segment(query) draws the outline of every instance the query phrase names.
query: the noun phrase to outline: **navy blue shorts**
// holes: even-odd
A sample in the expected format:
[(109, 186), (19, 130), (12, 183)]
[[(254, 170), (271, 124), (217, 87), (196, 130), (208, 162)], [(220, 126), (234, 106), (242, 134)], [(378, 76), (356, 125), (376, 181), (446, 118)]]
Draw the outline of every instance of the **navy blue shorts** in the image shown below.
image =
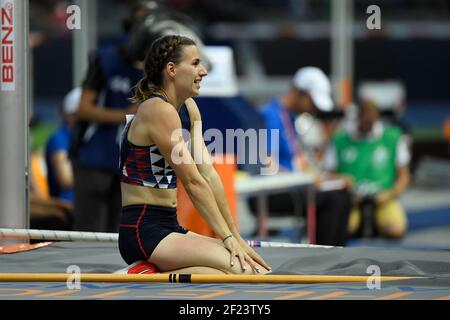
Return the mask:
[(144, 204), (142, 205), (131, 205), (123, 207), (119, 232), (119, 240), (118, 242), (120, 254), (128, 265), (141, 260), (147, 261), (161, 240), (171, 233), (176, 232), (186, 234), (188, 230), (180, 226), (177, 219), (177, 210), (174, 208)]

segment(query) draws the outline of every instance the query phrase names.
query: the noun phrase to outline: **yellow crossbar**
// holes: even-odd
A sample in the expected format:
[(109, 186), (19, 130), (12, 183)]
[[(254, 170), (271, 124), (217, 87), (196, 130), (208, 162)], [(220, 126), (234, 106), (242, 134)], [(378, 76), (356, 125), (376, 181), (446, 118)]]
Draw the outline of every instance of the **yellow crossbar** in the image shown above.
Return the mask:
[[(369, 280), (373, 280), (375, 276), (353, 276), (331, 275), (234, 275), (188, 274), (109, 274), (81, 274), (49, 273), (0, 273), (0, 282), (64, 282), (76, 280), (83, 282), (99, 282), (118, 283), (141, 282), (170, 283), (243, 283), (300, 284), (327, 283), (366, 282)], [(389, 281), (416, 279), (419, 277), (380, 276), (378, 281)]]

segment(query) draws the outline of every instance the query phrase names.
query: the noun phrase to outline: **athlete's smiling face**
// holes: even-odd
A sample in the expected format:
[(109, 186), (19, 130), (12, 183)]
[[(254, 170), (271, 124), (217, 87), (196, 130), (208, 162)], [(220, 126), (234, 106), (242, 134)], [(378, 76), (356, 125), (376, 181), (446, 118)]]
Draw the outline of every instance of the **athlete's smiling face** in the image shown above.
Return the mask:
[(207, 75), (207, 70), (201, 63), (200, 57), (200, 53), (197, 46), (193, 45), (183, 46), (183, 54), (182, 59), (180, 63), (176, 65), (176, 75), (174, 79), (176, 87), (181, 90), (189, 96), (198, 96), (200, 88), (200, 83), (203, 77)]

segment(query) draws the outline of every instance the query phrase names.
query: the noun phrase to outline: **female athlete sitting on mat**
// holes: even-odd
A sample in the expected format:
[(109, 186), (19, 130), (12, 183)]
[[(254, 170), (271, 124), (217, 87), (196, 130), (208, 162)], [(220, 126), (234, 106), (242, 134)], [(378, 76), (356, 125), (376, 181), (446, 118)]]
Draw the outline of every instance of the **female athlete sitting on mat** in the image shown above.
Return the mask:
[[(239, 274), (266, 273), (271, 269), (267, 264), (241, 237), (232, 219), (222, 183), (212, 164), (202, 136), (200, 112), (192, 97), (199, 94), (200, 82), (207, 73), (200, 60), (200, 54), (195, 42), (188, 38), (180, 36), (165, 36), (154, 41), (145, 60), (145, 77), (139, 81), (135, 89), (134, 101), (140, 104), (136, 114), (127, 124), (122, 137), (120, 169), (122, 174), (122, 215), (119, 234), (119, 249), (124, 260), (129, 264), (142, 260), (151, 262), (163, 273), (213, 273)], [(215, 239), (193, 233), (180, 226), (177, 220), (177, 177), (182, 182), (194, 205), (207, 221), (211, 228), (222, 239)], [(188, 134), (186, 140), (190, 139), (190, 151), (186, 146), (181, 129), (186, 129)], [(197, 127), (194, 131), (194, 122)]]

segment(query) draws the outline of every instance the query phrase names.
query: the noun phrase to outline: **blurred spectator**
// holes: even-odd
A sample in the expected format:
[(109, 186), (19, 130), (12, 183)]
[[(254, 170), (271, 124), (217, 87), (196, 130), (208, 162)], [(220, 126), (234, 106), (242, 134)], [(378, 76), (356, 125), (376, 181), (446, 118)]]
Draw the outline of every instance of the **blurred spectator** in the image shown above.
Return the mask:
[(31, 34), (39, 34), (41, 38), (40, 41), (45, 41), (57, 38), (59, 39), (70, 36), (71, 32), (67, 27), (66, 22), (68, 17), (67, 8), (71, 3), (67, 1), (59, 0), (44, 1), (42, 0), (30, 0), (29, 5), (30, 20), (29, 21)]
[(154, 1), (137, 1), (132, 7), (130, 11), (129, 15), (122, 19), (122, 28), (125, 34), (129, 34), (132, 30), (133, 26), (136, 22), (136, 20), (142, 19), (150, 14), (155, 10), (158, 10), (159, 6), (158, 2)]
[(406, 107), (406, 90), (405, 86), (401, 81), (395, 80), (386, 80), (382, 81), (366, 81), (360, 84), (358, 88), (358, 101), (370, 101), (376, 105), (380, 114), (380, 120), (387, 125), (399, 127), (405, 134), (409, 134), (409, 129), (403, 119)]
[(45, 198), (37, 195), (31, 187), (30, 198), (30, 225), (31, 229), (60, 230), (72, 230), (72, 206), (65, 201), (55, 198)]
[(47, 142), (45, 154), (47, 167), (47, 179), (49, 188), (50, 196), (65, 200), (71, 203), (74, 199), (73, 183), (73, 172), (71, 162), (69, 158), (69, 153), (71, 141), (71, 130), (74, 126), (76, 122), (76, 112), (78, 111), (81, 94), (81, 88), (75, 88), (66, 95), (60, 108), (60, 113), (62, 117), (63, 121), (62, 125), (52, 135)]
[[(277, 167), (273, 164), (278, 161), (281, 171), (309, 172), (314, 174), (318, 185), (323, 178), (320, 172), (314, 171), (314, 165), (305, 157), (300, 145), (295, 127), (296, 117), (306, 114), (316, 114), (320, 111), (325, 112), (331, 111), (333, 107), (329, 78), (319, 69), (314, 67), (306, 67), (298, 70), (294, 76), (290, 90), (260, 108), (266, 123), (266, 127), (269, 131), (268, 140), (268, 150), (271, 155), (272, 167)], [(351, 201), (350, 194), (345, 190), (339, 190), (323, 191), (317, 190), (316, 194), (317, 218), (317, 243), (327, 245), (345, 245), (347, 237), (347, 229), (348, 217), (351, 207)], [(285, 194), (269, 197), (269, 212), (273, 214), (279, 212), (293, 212), (297, 202), (302, 200), (290, 194)], [(279, 129), (279, 139), (278, 144), (271, 145), (270, 129)], [(253, 199), (250, 204), (253, 210), (255, 206)]]
[(72, 214), (72, 205), (65, 201), (50, 196), (48, 192), (48, 187), (44, 170), (44, 162), (39, 151), (35, 150), (31, 152), (31, 163), (29, 169), (29, 183), (30, 181), (29, 196), (30, 226), (33, 229), (66, 230), (71, 230), (73, 221)]
[(372, 225), (376, 232), (386, 237), (399, 238), (405, 235), (407, 227), (407, 219), (404, 211), (397, 197), (405, 190), (410, 181), (409, 163), (410, 155), (407, 142), (399, 128), (385, 125), (379, 120), (380, 114), (376, 105), (367, 99), (361, 102), (358, 111), (358, 120), (344, 130), (336, 133), (333, 138), (332, 144), (325, 155), (324, 164), (326, 169), (330, 171), (346, 177), (356, 193), (356, 206), (351, 214), (349, 222), (349, 230), (351, 234), (367, 236), (374, 235), (370, 229)]

